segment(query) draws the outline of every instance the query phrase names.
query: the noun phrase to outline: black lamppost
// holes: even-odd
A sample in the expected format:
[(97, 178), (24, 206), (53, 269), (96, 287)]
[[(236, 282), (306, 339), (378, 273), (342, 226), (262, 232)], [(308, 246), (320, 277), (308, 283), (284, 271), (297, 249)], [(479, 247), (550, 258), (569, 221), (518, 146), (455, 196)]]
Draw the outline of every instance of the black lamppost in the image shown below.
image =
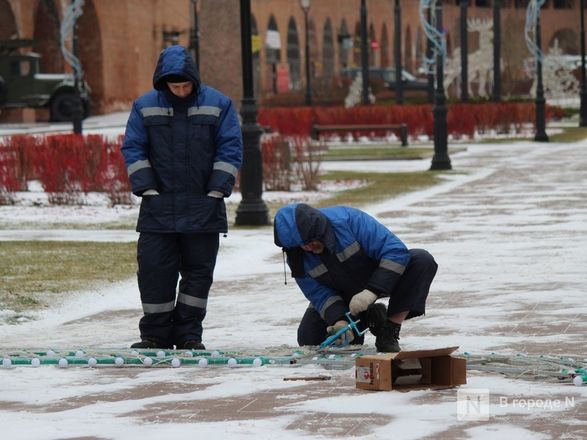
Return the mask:
[(263, 179), (260, 140), (262, 129), (257, 121), (257, 108), (254, 96), (253, 81), (253, 72), (251, 32), (251, 15), (250, 0), (240, 0), (241, 20), (242, 77), (243, 81), (243, 97), (241, 107), (242, 129), (244, 148), (243, 164), (240, 175), (240, 186), (242, 199), (236, 211), (235, 225), (269, 225), (268, 210), (262, 198), (262, 183)]
[(493, 29), (494, 27), (493, 46), (493, 98), (492, 96), (494, 102), (501, 102), (501, 52), (500, 48), (501, 42), (501, 20), (500, 16), (501, 6), (501, 0), (494, 0), (493, 5)]
[(540, 8), (537, 13), (536, 28), (536, 45), (539, 52), (536, 59), (537, 65), (537, 82), (535, 106), (536, 120), (536, 131), (534, 140), (541, 142), (548, 142), (549, 140), (546, 130), (545, 113), (545, 103), (542, 70), (542, 60), (540, 55), (541, 49), (541, 27)]
[(190, 42), (192, 52), (197, 68), (200, 69), (200, 61), (199, 38), (199, 28), (198, 5), (198, 0), (191, 0), (192, 10), (192, 14), (193, 28), (191, 29)]
[(308, 17), (311, 1), (312, 0), (299, 0), (304, 13), (305, 37), (305, 70), (306, 80), (305, 101), (306, 106), (312, 106), (311, 76), (310, 55), (309, 30), (309, 22)]
[(365, 0), (361, 0), (360, 13), (360, 22), (361, 44), (361, 55), (362, 77), (362, 104), (366, 105), (370, 104), (369, 95), (369, 57), (368, 48), (367, 25), (367, 13), (366, 2)]
[(461, 102), (469, 102), (468, 89), (468, 33), (467, 16), (468, 0), (460, 0), (460, 36), (461, 44), (460, 42), (461, 52)]
[[(80, 87), (80, 74), (81, 64), (79, 60), (78, 35), (77, 34), (77, 18), (75, 20), (72, 31), (72, 43), (73, 55), (77, 61), (77, 68), (74, 68), (74, 84), (75, 92), (74, 90), (75, 97), (72, 103), (72, 116), (73, 132), (76, 134), (82, 134), (82, 125), (83, 105), (81, 100)], [(71, 0), (73, 5), (75, 0)]]
[[(427, 78), (427, 97), (429, 103), (434, 103), (434, 74), (431, 69), (428, 69)], [(433, 53), (432, 42), (428, 37), (427, 41), (426, 52), (426, 57), (428, 60), (432, 59)], [(429, 23), (431, 22), (432, 14), (430, 7), (427, 12), (427, 19)]]
[(580, 127), (587, 127), (587, 82), (586, 75), (585, 52), (585, 38), (584, 15), (584, 0), (580, 0), (580, 9), (581, 7), (580, 16), (581, 38), (580, 42), (581, 50), (581, 80), (580, 103)]
[[(444, 77), (444, 54), (442, 50), (437, 50), (436, 65), (436, 88), (434, 98), (433, 114), (434, 118), (434, 155), (432, 159), (430, 170), (447, 170), (452, 168), (450, 159), (448, 155), (448, 151), (447, 102), (443, 83)], [(442, 19), (442, 0), (437, 0), (435, 12), (436, 26), (437, 31), (442, 35), (444, 34)]]
[(400, 105), (404, 103), (403, 90), (403, 80), (401, 57), (401, 11), (400, 0), (395, 0), (394, 17), (394, 36), (395, 70), (396, 103)]

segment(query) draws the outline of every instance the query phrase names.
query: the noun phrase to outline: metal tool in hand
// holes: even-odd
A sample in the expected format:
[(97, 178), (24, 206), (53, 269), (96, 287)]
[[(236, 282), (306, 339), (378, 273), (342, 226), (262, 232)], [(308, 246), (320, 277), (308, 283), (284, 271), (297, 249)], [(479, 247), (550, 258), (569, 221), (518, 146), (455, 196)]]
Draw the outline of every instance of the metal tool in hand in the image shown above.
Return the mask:
[(356, 335), (360, 336), (364, 334), (368, 329), (361, 331), (358, 329), (357, 325), (360, 321), (360, 319), (353, 321), (350, 311), (346, 313), (346, 318), (349, 322), (349, 324), (339, 330), (334, 334), (328, 337), (325, 341), (320, 344), (320, 349), (333, 345), (337, 347), (344, 347), (349, 344), (348, 339), (349, 338), (343, 337), (344, 342), (341, 344), (336, 344), (336, 341), (340, 338), (349, 330), (354, 331)]

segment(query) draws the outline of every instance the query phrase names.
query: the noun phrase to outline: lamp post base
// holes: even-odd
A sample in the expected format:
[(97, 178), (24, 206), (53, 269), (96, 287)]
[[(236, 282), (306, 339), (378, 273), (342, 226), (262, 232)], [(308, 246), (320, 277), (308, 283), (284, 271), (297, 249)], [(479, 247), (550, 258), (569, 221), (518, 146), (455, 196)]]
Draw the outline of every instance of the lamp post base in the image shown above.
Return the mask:
[(267, 207), (262, 199), (251, 199), (247, 200), (243, 200), (239, 205), (236, 211), (235, 225), (240, 226), (244, 225), (251, 226), (265, 226), (270, 224)]
[(582, 127), (587, 127), (587, 90), (583, 91), (581, 91), (580, 96), (580, 122), (579, 126)]

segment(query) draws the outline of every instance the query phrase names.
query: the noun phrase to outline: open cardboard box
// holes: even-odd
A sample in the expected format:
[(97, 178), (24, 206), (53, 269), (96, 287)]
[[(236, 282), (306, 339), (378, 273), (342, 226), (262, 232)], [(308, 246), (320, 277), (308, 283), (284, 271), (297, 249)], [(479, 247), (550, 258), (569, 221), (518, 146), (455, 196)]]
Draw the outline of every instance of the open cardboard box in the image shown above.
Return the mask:
[(356, 359), (355, 375), (357, 388), (369, 390), (397, 390), (404, 391), (435, 387), (452, 387), (466, 383), (466, 360), (450, 356), (458, 347), (448, 347), (431, 350), (403, 351), (396, 353), (385, 353), (363, 356)]

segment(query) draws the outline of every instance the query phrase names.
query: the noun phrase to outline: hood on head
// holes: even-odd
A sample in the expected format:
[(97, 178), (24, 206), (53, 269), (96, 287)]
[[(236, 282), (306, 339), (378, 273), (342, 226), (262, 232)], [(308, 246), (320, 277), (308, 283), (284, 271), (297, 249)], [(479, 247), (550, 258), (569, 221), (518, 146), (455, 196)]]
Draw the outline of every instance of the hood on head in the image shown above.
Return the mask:
[(158, 90), (167, 90), (165, 78), (167, 76), (183, 77), (190, 81), (194, 84), (194, 88), (198, 90), (200, 86), (200, 77), (192, 57), (184, 46), (174, 45), (163, 50), (160, 55), (155, 70), (153, 77), (153, 87)]
[(335, 252), (336, 246), (336, 240), (329, 221), (322, 212), (306, 204), (293, 204), (281, 208), (277, 213), (274, 220), (274, 239), (277, 246), (285, 248), (291, 248), (298, 247), (310, 241), (316, 240), (324, 244), (331, 252)]

